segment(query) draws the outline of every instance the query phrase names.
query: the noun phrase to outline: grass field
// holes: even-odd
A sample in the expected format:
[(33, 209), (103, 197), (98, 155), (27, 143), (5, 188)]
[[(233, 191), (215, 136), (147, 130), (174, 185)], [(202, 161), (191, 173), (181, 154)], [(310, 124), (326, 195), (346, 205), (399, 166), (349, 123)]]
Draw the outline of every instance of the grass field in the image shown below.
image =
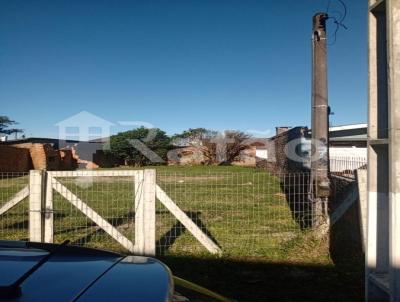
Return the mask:
[[(287, 202), (280, 178), (261, 170), (239, 167), (157, 167), (157, 183), (188, 216), (221, 247), (225, 255), (272, 257), (280, 254), (280, 248), (302, 235), (299, 225), (293, 218), (293, 214)], [(80, 177), (78, 178), (58, 178), (60, 182), (102, 216), (115, 226), (128, 238), (134, 241), (134, 181), (129, 177), (95, 177), (91, 179)], [(77, 243), (95, 247), (124, 251), (121, 246), (101, 230), (77, 209), (54, 191), (55, 242), (60, 242), (67, 239)], [(156, 227), (158, 252), (164, 254), (198, 254), (207, 253), (203, 246), (165, 209), (161, 203), (157, 203)], [(26, 200), (2, 216), (1, 228), (2, 236), (8, 238), (26, 238), (28, 211)], [(3, 178), (0, 184), (1, 203), (5, 203), (26, 184), (29, 178), (25, 177)]]
[[(262, 170), (239, 167), (161, 167), (154, 167), (157, 171), (157, 183), (197, 225), (223, 249), (223, 258), (211, 256), (201, 244), (158, 202), (156, 220), (157, 254), (172, 268), (175, 274), (192, 280), (228, 296), (244, 301), (286, 301), (311, 301), (320, 301), (326, 296), (328, 301), (353, 301), (362, 300), (362, 268), (356, 259), (351, 266), (336, 266), (330, 256), (328, 238), (315, 240), (309, 231), (301, 229), (301, 222), (296, 218), (298, 213), (307, 213), (308, 209), (301, 197), (304, 191), (297, 186), (298, 182), (272, 175)], [(92, 179), (72, 178), (58, 178), (60, 182), (112, 224), (128, 238), (134, 241), (134, 181), (129, 177), (96, 177)], [(58, 194), (54, 191), (54, 214), (55, 242), (70, 239), (74, 244), (126, 252), (122, 247)], [(7, 239), (28, 239), (28, 204), (26, 199), (0, 218), (0, 237)], [(26, 176), (0, 178), (0, 206), (29, 183)], [(342, 290), (329, 297), (329, 290), (339, 285)], [(289, 206), (289, 197), (295, 197), (298, 202), (294, 208)], [(313, 295), (313, 284), (318, 284), (320, 291)]]

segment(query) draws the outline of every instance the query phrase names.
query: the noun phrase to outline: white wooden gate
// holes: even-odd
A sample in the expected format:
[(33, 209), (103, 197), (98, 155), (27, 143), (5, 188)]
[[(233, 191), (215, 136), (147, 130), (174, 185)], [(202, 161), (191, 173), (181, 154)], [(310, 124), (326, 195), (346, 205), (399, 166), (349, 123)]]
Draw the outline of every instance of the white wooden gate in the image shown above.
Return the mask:
[[(155, 255), (156, 249), (156, 198), (163, 204), (168, 211), (172, 213), (193, 236), (210, 252), (214, 254), (220, 254), (221, 250), (175, 203), (156, 183), (156, 170), (152, 169), (142, 170), (110, 170), (96, 171), (92, 170), (84, 171), (47, 171), (34, 170), (30, 171), (29, 185), (16, 194), (13, 198), (0, 208), (0, 215), (11, 209), (29, 195), (29, 237), (30, 241), (53, 243), (54, 239), (54, 218), (53, 191), (57, 192), (67, 201), (126, 249), (131, 252), (138, 255)], [(135, 187), (135, 197), (133, 201), (135, 216), (135, 243), (121, 233), (116, 227), (111, 224), (80, 198), (60, 182), (57, 178), (84, 177), (131, 177)]]

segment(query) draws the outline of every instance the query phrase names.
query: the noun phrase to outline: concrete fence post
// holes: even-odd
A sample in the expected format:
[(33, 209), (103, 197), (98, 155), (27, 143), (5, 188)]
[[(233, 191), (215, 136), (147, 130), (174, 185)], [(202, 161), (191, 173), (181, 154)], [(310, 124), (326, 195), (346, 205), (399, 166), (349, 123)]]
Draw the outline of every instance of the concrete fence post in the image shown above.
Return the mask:
[(154, 256), (156, 251), (155, 242), (155, 231), (156, 215), (155, 211), (156, 189), (156, 171), (153, 169), (145, 169), (137, 172), (135, 176), (135, 247), (134, 252), (138, 255)]
[(29, 177), (29, 240), (36, 242), (42, 242), (43, 240), (42, 212), (42, 207), (43, 185), (43, 172), (40, 170), (31, 170)]

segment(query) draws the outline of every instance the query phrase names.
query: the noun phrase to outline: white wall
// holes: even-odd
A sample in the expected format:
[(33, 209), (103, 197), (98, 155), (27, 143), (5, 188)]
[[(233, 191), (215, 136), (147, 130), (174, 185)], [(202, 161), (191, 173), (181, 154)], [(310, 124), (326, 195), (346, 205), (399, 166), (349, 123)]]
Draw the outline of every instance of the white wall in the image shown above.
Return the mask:
[(268, 159), (268, 150), (264, 149), (256, 149), (256, 157), (259, 158), (264, 159)]

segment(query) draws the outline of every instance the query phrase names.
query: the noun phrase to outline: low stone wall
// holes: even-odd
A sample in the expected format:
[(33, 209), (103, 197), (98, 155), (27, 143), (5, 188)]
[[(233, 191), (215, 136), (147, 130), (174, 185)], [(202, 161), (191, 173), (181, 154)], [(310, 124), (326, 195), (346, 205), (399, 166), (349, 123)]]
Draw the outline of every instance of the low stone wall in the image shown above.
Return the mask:
[(18, 148), (10, 146), (0, 145), (0, 172), (24, 172), (29, 171), (32, 167), (31, 159), (29, 150), (24, 148)]

